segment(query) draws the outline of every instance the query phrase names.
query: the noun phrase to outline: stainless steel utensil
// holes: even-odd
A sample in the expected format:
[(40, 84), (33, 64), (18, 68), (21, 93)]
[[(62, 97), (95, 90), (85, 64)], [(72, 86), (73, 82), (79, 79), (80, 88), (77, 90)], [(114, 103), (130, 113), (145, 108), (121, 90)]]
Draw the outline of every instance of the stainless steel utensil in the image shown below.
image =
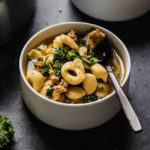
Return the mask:
[(101, 63), (104, 65), (105, 65), (105, 67), (111, 79), (116, 92), (120, 101), (120, 103), (125, 114), (127, 119), (128, 119), (129, 123), (132, 128), (134, 132), (138, 132), (142, 130), (142, 127), (140, 122), (136, 114), (127, 97), (123, 91), (114, 74), (110, 66), (110, 61), (113, 53), (115, 56), (115, 52), (114, 54), (113, 50), (110, 45), (108, 40), (107, 39), (106, 37), (103, 42), (100, 44), (99, 45), (95, 50), (94, 52), (98, 55), (96, 56), (100, 56), (99, 61)]

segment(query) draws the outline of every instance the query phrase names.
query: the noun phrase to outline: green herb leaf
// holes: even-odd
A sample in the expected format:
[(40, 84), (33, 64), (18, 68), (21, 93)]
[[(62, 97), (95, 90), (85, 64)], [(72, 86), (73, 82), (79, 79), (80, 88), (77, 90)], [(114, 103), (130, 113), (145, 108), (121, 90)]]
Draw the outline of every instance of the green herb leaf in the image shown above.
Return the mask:
[(77, 57), (79, 57), (79, 54), (77, 50), (72, 50), (68, 51), (68, 52), (66, 56), (67, 61), (68, 60), (72, 60)]
[(87, 59), (83, 57), (79, 57), (81, 60), (90, 65), (91, 65), (91, 64), (90, 60)]
[(56, 60), (53, 64), (54, 69), (55, 68), (59, 68), (62, 63), (58, 60)]
[(91, 58), (95, 57), (95, 53), (90, 51), (90, 52), (87, 54), (91, 56)]
[(46, 94), (49, 98), (53, 98), (52, 94), (54, 89), (54, 88), (55, 87), (51, 86), (46, 90)]
[(61, 77), (61, 67), (57, 68), (54, 68), (54, 74), (59, 77)]
[(60, 61), (62, 63), (66, 62), (66, 53), (63, 48), (60, 48), (54, 52), (54, 64), (55, 62), (56, 61)]
[(49, 72), (50, 68), (49, 66), (44, 66), (41, 68), (41, 72), (45, 78), (46, 77), (49, 76)]
[(97, 29), (95, 27), (91, 27), (86, 33), (86, 35), (95, 30)]
[(0, 148), (2, 148), (9, 144), (11, 142), (12, 138), (13, 137), (15, 132), (14, 132), (12, 123), (9, 121), (8, 122), (8, 118), (0, 116)]
[(92, 102), (97, 100), (101, 97), (97, 97), (97, 96), (93, 94), (91, 95), (87, 95), (83, 97), (83, 100), (86, 104), (88, 102)]
[(98, 59), (95, 57), (91, 58), (90, 61), (91, 65), (93, 65), (98, 62)]

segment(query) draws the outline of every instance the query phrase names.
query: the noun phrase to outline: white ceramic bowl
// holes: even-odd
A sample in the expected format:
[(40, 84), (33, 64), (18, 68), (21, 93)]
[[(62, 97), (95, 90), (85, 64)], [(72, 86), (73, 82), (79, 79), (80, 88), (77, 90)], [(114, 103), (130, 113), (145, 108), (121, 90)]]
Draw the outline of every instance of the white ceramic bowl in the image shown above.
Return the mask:
[(90, 16), (95, 18), (110, 21), (123, 21), (132, 19), (142, 15), (150, 10), (150, 0), (72, 0), (73, 3), (77, 8), (85, 13)]
[(29, 40), (24, 47), (21, 53), (19, 65), (20, 70), (22, 95), (23, 95), (24, 101), (27, 106), (32, 113), (38, 118), (42, 121), (46, 123), (55, 127), (64, 129), (73, 130), (79, 130), (91, 128), (95, 127), (104, 123), (109, 120), (114, 116), (115, 116), (120, 109), (120, 104), (115, 93), (115, 91), (106, 97), (97, 101), (89, 103), (81, 104), (67, 104), (54, 101), (44, 97), (34, 90), (26, 80), (25, 77), (24, 71), (26, 67), (27, 57), (27, 53), (39, 43), (45, 39), (51, 36), (58, 35), (58, 34), (70, 31), (72, 28), (82, 33), (86, 32), (89, 28), (93, 26), (101, 29), (105, 33), (106, 33), (109, 39), (112, 44), (118, 51), (123, 59), (125, 63), (126, 71), (126, 75), (124, 80), (121, 86), (127, 91), (131, 65), (130, 58), (129, 54), (126, 47), (118, 37), (111, 32), (106, 29), (96, 25), (87, 23), (75, 22), (69, 22), (67, 23), (57, 24), (46, 28), (40, 31), (33, 36)]

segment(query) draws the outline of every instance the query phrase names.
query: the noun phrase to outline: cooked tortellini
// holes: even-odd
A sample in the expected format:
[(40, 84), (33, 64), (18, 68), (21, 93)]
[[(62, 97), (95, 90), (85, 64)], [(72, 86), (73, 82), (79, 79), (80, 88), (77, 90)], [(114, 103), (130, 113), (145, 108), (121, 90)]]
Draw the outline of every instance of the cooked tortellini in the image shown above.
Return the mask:
[(70, 87), (67, 93), (66, 94), (67, 97), (71, 99), (79, 99), (86, 95), (86, 93), (83, 88), (74, 86), (75, 87)]
[(97, 86), (97, 82), (96, 77), (92, 74), (88, 73), (87, 72), (83, 81), (83, 87), (85, 90), (88, 96), (89, 95), (91, 94), (94, 93), (95, 89), (96, 91)]
[(51, 86), (53, 86), (53, 81), (51, 80), (47, 80), (41, 90), (40, 89), (40, 94), (46, 97), (47, 97), (46, 94), (46, 90)]
[(107, 82), (108, 74), (105, 68), (100, 64), (97, 63), (91, 66), (91, 71), (95, 76), (97, 79), (101, 79), (105, 82)]
[(32, 71), (28, 72), (26, 78), (31, 84), (36, 91), (38, 91), (43, 87), (44, 83), (44, 79), (41, 73), (35, 70), (30, 70)]
[(87, 55), (87, 48), (85, 47), (80, 47), (79, 52), (80, 56), (84, 56), (83, 57)]
[(45, 59), (45, 60), (46, 65), (52, 64), (53, 63), (54, 55), (53, 54), (49, 54)]
[(32, 59), (30, 60), (34, 59), (38, 59), (42, 58), (42, 56), (41, 52), (35, 49), (31, 50), (28, 54), (29, 59)]
[(57, 36), (53, 42), (53, 47), (56, 48), (62, 48), (63, 46), (63, 44), (65, 44), (71, 47), (72, 49), (79, 50), (79, 48), (75, 41), (72, 39), (67, 35), (62, 34), (59, 36)]
[[(44, 97), (54, 101), (66, 103), (71, 103), (75, 104), (80, 103), (86, 103), (94, 101), (103, 98), (112, 92), (113, 88), (112, 83), (110, 79), (106, 70), (102, 64), (98, 63), (98, 59), (94, 52), (94, 48), (105, 38), (105, 34), (98, 29), (92, 28), (84, 34), (77, 34), (77, 31), (72, 30), (68, 33), (62, 33), (56, 36), (52, 39), (51, 37), (42, 42), (42, 43), (30, 51), (29, 51), (27, 55), (28, 59), (26, 71), (26, 78), (32, 87)], [(117, 76), (118, 81), (121, 81), (120, 73), (122, 73), (122, 69), (120, 64), (118, 60), (122, 60), (115, 57), (111, 59), (114, 72)], [(118, 61), (112, 61), (116, 59)], [(114, 66), (113, 62), (116, 62)]]
[(98, 96), (102, 98), (108, 95), (109, 94), (111, 89), (110, 88), (108, 84), (104, 83), (98, 83), (98, 88), (96, 92), (96, 96)]
[[(67, 82), (72, 85), (76, 85), (79, 84), (84, 80), (85, 76), (85, 72), (83, 64), (81, 60), (77, 58), (78, 59), (76, 59), (73, 61), (68, 62), (63, 65), (61, 69), (61, 72), (62, 76), (66, 82)], [(73, 72), (71, 75), (71, 71)]]

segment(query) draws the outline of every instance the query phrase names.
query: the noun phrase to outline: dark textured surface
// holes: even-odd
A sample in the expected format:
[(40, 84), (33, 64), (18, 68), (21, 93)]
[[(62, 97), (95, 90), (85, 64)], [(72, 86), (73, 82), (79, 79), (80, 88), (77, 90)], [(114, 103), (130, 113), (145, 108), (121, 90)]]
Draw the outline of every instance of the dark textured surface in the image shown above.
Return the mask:
[[(37, 0), (35, 13), (25, 28), (11, 41), (6, 45), (0, 48), (1, 53), (0, 66), (0, 113), (9, 117), (14, 124), (16, 133), (14, 139), (14, 143), (6, 150), (54, 150), (58, 149), (73, 150), (85, 150), (89, 149), (100, 150), (150, 150), (150, 84), (150, 13), (135, 20), (119, 23), (104, 22), (90, 18), (79, 11), (67, 0), (45, 0)], [(37, 119), (29, 112), (24, 103), (21, 94), (19, 82), (19, 74), (18, 63), (21, 50), (26, 41), (35, 33), (46, 26), (67, 21), (83, 21), (97, 24), (107, 28), (120, 37), (126, 45), (131, 55), (132, 65), (129, 95), (131, 101), (142, 123), (144, 129), (143, 132), (136, 134), (132, 132), (122, 112), (121, 112), (112, 120), (100, 127), (84, 131), (72, 132), (74, 131), (65, 131), (48, 126)], [(62, 8), (62, 13), (58, 12), (59, 8)]]

